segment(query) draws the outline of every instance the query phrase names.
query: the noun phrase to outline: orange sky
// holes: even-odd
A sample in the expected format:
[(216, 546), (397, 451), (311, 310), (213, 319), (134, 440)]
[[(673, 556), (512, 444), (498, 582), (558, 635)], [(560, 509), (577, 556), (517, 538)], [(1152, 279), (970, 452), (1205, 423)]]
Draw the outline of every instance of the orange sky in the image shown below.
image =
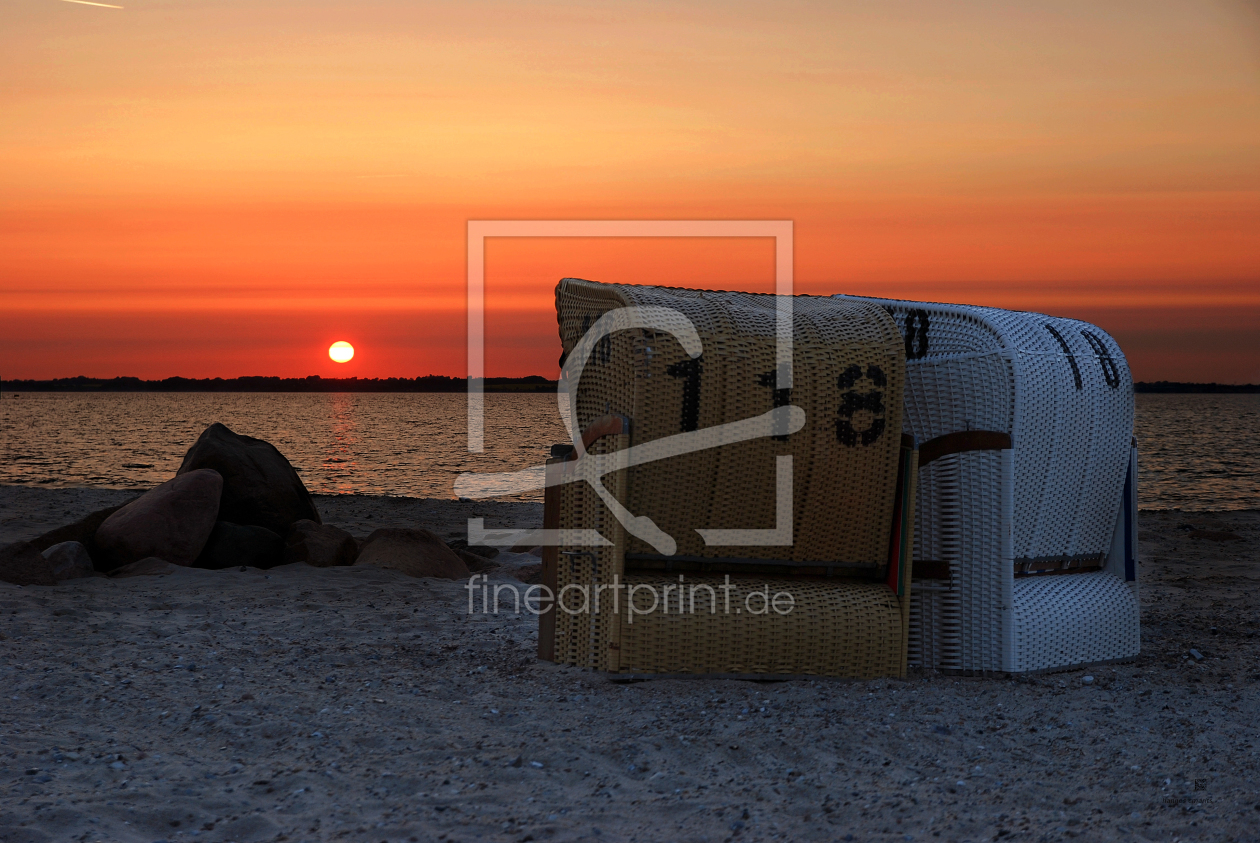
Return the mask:
[[(1115, 334), (1139, 378), (1260, 383), (1260, 5), (1243, 2), (1079, 2), (571, 3), (271, 2), (267, 0), (120, 0), (121, 11), (50, 0), (9, 0), (0, 11), (0, 377), (461, 374), (464, 366), (464, 232), (467, 219), (794, 219), (797, 289), (990, 304), (1088, 318)], [(770, 290), (773, 274), (771, 241), (498, 241), (487, 250), (489, 375), (555, 374), (554, 282), (561, 278)], [(339, 338), (359, 349), (352, 364), (331, 364), (325, 348)]]

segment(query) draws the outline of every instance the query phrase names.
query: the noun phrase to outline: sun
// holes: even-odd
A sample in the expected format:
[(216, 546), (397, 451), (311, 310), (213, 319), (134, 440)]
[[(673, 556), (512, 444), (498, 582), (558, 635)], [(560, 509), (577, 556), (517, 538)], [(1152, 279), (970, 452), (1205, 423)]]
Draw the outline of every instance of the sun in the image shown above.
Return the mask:
[(330, 346), (328, 352), (330, 358), (334, 361), (340, 363), (344, 363), (349, 361), (353, 358), (355, 351), (353, 347), (350, 343), (343, 341), (337, 341)]

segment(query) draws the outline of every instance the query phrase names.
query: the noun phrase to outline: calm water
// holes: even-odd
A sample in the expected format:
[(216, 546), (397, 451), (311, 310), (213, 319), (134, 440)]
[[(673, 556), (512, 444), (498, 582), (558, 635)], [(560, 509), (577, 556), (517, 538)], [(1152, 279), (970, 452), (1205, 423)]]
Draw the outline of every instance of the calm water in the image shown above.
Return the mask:
[[(290, 458), (312, 492), (451, 497), (455, 478), (460, 471), (511, 471), (542, 464), (552, 443), (568, 441), (552, 395), (486, 395), (486, 453), (474, 456), (466, 451), (465, 396), (454, 394), (31, 394), (0, 400), (0, 483), (145, 489), (172, 477), (188, 447), (206, 426), (218, 420), (239, 433), (268, 439)], [(1138, 395), (1137, 434), (1140, 450), (1140, 496), (1142, 508), (1233, 509), (1260, 507), (1260, 395)], [(518, 499), (541, 500), (541, 492), (519, 495)]]

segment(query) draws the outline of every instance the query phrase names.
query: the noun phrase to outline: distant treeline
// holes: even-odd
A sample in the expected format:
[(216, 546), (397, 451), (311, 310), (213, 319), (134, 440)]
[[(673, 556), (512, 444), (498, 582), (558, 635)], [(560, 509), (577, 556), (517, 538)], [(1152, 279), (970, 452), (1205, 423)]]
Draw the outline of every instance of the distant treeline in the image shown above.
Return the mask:
[(1155, 382), (1139, 382), (1134, 384), (1134, 392), (1139, 393), (1260, 393), (1260, 385), (1254, 384), (1239, 385), (1235, 384), (1201, 383), (1193, 383), (1159, 381)]
[[(415, 378), (326, 378), (311, 376), (303, 378), (253, 377), (195, 379), (174, 377), (158, 380), (144, 380), (132, 377), (120, 377), (109, 379), (90, 378), (82, 376), (49, 380), (0, 380), (0, 391), (21, 392), (253, 392), (261, 393), (314, 392), (408, 393), (413, 392), (466, 392), (468, 379), (429, 375)], [(1158, 381), (1134, 383), (1136, 393), (1260, 393), (1260, 385), (1247, 385)], [(485, 378), (482, 389), (487, 392), (550, 392), (556, 390), (557, 382), (537, 375), (518, 378)]]
[[(435, 392), (459, 393), (467, 390), (468, 379), (429, 375), (415, 378), (323, 378), (319, 376), (288, 378), (258, 376), (234, 378), (217, 378), (197, 379), (174, 377), (158, 380), (144, 380), (133, 377), (120, 377), (109, 379), (90, 378), (82, 376), (49, 380), (0, 380), (0, 390), (8, 392), (220, 392), (275, 393), (322, 392), (396, 393)], [(487, 392), (550, 392), (556, 389), (557, 382), (540, 376), (529, 376), (520, 378), (483, 378), (483, 389)]]

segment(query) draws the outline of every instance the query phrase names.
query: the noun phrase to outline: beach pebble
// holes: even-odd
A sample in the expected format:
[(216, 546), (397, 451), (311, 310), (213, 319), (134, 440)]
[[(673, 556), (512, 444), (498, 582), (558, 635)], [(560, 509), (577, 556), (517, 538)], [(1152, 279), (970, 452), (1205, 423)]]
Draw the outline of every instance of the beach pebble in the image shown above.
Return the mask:
[(51, 564), (54, 577), (58, 580), (65, 580), (91, 576), (95, 573), (92, 560), (86, 547), (78, 541), (66, 541), (52, 546), (43, 551), (42, 555)]
[(1082, 683), (1086, 685), (1091, 685), (1095, 681), (1093, 676), (1088, 675), (1083, 677), (1082, 678)]
[(1205, 657), (1196, 649), (1189, 649), (1189, 654), (1197, 661), (1201, 660)]
[(236, 524), (261, 526), (283, 536), (294, 522), (305, 519), (318, 523), (322, 520), (308, 491), (286, 457), (271, 444), (263, 440), (236, 434), (221, 423), (214, 423), (206, 429), (186, 454), (178, 472), (182, 476), (200, 469), (213, 469), (221, 475), (223, 482), (219, 518)]
[(192, 565), (204, 547), (216, 522), (223, 479), (216, 471), (201, 470), (186, 473), (163, 483), (120, 509), (104, 521), (96, 534), (95, 541), (108, 567), (113, 568), (150, 557), (159, 557), (171, 563), (186, 566)]

